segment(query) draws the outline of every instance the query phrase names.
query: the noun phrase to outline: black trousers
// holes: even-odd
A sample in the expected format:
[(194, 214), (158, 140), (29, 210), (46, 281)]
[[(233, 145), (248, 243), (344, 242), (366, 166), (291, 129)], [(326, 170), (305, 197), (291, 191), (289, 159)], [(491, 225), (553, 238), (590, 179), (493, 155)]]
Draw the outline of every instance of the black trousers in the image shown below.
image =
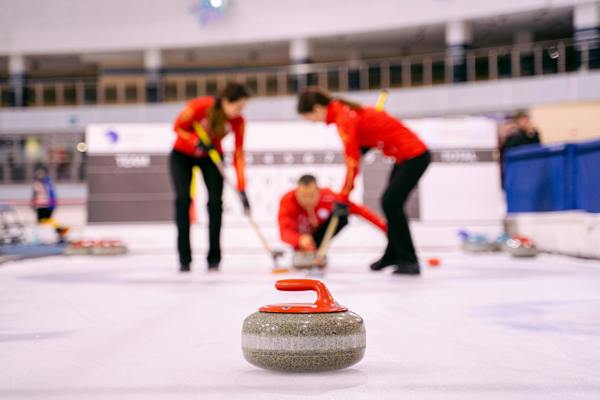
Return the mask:
[(218, 264), (221, 259), (220, 235), (222, 222), (222, 210), (223, 178), (215, 164), (207, 157), (197, 158), (191, 157), (173, 150), (170, 157), (170, 171), (175, 193), (175, 212), (177, 228), (177, 242), (180, 264), (191, 264), (192, 258), (190, 240), (190, 227), (189, 212), (191, 200), (190, 195), (190, 188), (192, 176), (192, 168), (196, 166), (200, 167), (208, 193), (208, 200), (207, 204), (209, 219), (209, 248), (207, 259), (209, 265)]
[(408, 220), (405, 214), (404, 209), (405, 203), (410, 193), (415, 187), (431, 161), (431, 156), (428, 150), (424, 154), (399, 164), (395, 165), (391, 172), (388, 185), (381, 199), (381, 204), (388, 223), (388, 230), (387, 234), (388, 242), (383, 258), (387, 261), (401, 263), (417, 263), (417, 258), (409, 227)]
[(37, 221), (40, 222), (45, 219), (50, 219), (53, 213), (53, 208), (38, 208), (37, 210), (36, 208), (37, 217)]
[[(320, 246), (323, 240), (328, 226), (332, 218), (330, 217), (320, 225), (318, 227), (313, 233), (312, 236), (317, 248)], [(334, 237), (347, 225), (348, 221), (348, 217), (340, 217), (338, 223), (336, 230), (334, 232)]]

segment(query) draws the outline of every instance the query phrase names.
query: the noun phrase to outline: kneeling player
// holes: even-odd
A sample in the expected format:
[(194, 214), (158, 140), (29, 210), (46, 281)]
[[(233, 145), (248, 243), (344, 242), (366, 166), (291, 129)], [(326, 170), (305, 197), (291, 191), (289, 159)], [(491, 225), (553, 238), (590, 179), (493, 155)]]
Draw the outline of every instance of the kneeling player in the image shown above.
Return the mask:
[[(338, 200), (336, 194), (328, 188), (319, 188), (315, 176), (305, 175), (298, 180), (298, 186), (284, 195), (280, 201), (279, 216), (278, 216), (281, 239), (292, 246), (296, 250), (296, 254), (294, 263), (296, 267), (308, 267), (311, 263), (312, 257), (321, 244), (331, 218), (334, 207)], [(349, 202), (346, 215), (341, 215), (335, 233), (336, 235), (348, 222), (348, 214), (355, 214), (360, 216), (377, 226), (385, 233), (387, 229), (386, 223), (367, 207)]]

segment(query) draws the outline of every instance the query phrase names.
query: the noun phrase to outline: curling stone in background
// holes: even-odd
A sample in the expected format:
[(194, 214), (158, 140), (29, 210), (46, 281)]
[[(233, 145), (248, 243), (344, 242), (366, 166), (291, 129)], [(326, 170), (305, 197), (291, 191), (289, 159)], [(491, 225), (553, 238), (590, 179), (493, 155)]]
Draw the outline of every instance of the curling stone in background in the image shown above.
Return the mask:
[(74, 240), (76, 241), (71, 241), (67, 247), (64, 252), (65, 255), (88, 255), (91, 253), (91, 249), (93, 245), (93, 242), (88, 240)]
[(505, 245), (505, 249), (511, 256), (519, 258), (536, 257), (539, 253), (538, 249), (530, 239), (526, 237), (518, 235), (513, 235), (510, 239), (506, 240)]
[(498, 242), (489, 240), (489, 237), (483, 234), (472, 233), (462, 230), (458, 234), (461, 241), (461, 247), (463, 251), (470, 253), (496, 252), (502, 250)]
[(97, 241), (91, 250), (91, 254), (97, 256), (109, 256), (122, 255), (128, 252), (127, 246), (123, 242), (119, 240), (109, 239), (111, 240), (103, 240)]
[(312, 372), (333, 370), (346, 368), (357, 363), (363, 358), (366, 345), (366, 334), (362, 318), (336, 302), (324, 284), (318, 280), (302, 279), (279, 280), (275, 286), (280, 291), (302, 291), (313, 290), (318, 294), (315, 304), (305, 303), (278, 304), (261, 307), (258, 312), (252, 314), (245, 319), (242, 330), (242, 348), (245, 359), (250, 363), (258, 367), (273, 370), (291, 372)]
[(501, 233), (501, 234), (497, 236), (496, 241), (497, 245), (501, 252), (502, 251), (507, 251), (507, 244), (506, 246), (507, 241), (512, 237), (506, 233)]
[(64, 253), (66, 255), (92, 255), (96, 256), (113, 255), (122, 255), (128, 252), (127, 246), (121, 240), (78, 240), (70, 242)]
[[(313, 268), (315, 266), (316, 252), (306, 251), (296, 251), (293, 256), (292, 261), (293, 268), (299, 270), (304, 270)], [(320, 267), (325, 268), (327, 263), (326, 256)]]

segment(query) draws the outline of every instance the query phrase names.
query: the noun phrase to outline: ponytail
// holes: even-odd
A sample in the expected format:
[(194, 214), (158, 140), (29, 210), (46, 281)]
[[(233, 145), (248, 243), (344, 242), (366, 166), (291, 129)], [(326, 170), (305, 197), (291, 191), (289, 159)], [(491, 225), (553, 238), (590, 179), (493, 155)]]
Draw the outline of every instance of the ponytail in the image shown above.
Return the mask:
[(308, 88), (301, 93), (298, 100), (297, 111), (300, 114), (304, 114), (312, 112), (315, 105), (328, 106), (333, 101), (338, 101), (354, 110), (362, 108), (360, 104), (340, 98), (334, 97), (328, 92), (322, 89), (316, 88)]
[(225, 88), (219, 94), (215, 99), (214, 105), (209, 109), (207, 114), (211, 132), (219, 139), (223, 138), (227, 132), (225, 132), (225, 125), (227, 121), (227, 117), (222, 106), (222, 100), (226, 99), (230, 102), (235, 102), (239, 100), (248, 98), (250, 97), (250, 93), (246, 86), (242, 84), (232, 82), (227, 84)]

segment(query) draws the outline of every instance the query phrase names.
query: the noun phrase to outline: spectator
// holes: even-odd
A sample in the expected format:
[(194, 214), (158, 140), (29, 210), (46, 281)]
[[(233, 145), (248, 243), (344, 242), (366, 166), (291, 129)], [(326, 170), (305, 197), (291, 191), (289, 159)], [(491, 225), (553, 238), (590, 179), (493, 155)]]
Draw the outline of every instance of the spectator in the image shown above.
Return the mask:
[(37, 222), (43, 222), (52, 218), (52, 214), (56, 205), (56, 198), (54, 188), (54, 186), (46, 168), (44, 167), (39, 167), (35, 169), (31, 204), (32, 208), (37, 212)]
[(508, 136), (501, 147), (501, 151), (504, 153), (507, 149), (530, 144), (539, 144), (540, 142), (539, 133), (532, 123), (529, 116), (524, 112), (519, 112), (511, 119), (513, 120), (506, 125), (512, 130), (508, 132)]
[(513, 116), (508, 118), (500, 129), (499, 147), (500, 153), (501, 183), (503, 189), (504, 187), (504, 164), (505, 152), (510, 149), (525, 145), (540, 144), (540, 140), (538, 131), (533, 125), (527, 113), (520, 111)]

